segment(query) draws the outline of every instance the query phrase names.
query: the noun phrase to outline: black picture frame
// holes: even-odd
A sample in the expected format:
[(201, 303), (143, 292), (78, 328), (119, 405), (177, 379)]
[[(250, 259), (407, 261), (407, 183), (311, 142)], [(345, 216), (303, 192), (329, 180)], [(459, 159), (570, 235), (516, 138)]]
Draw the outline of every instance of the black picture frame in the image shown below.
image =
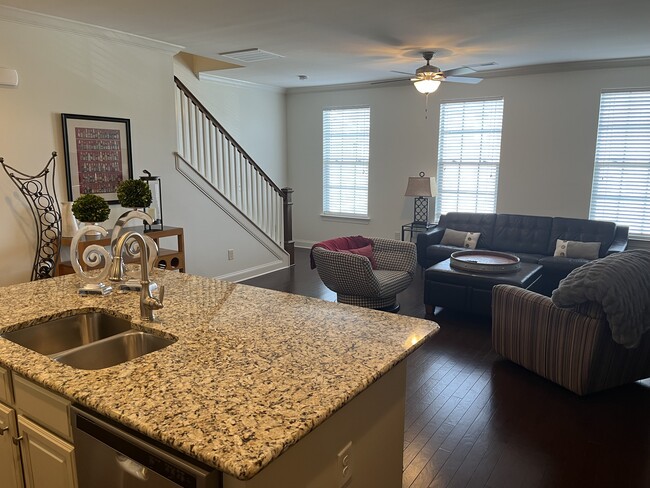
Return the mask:
[(109, 204), (118, 203), (116, 191), (116, 187), (123, 179), (133, 179), (132, 149), (129, 119), (120, 118), (61, 113), (62, 123), (68, 199), (72, 202), (82, 194), (93, 193), (103, 197)]

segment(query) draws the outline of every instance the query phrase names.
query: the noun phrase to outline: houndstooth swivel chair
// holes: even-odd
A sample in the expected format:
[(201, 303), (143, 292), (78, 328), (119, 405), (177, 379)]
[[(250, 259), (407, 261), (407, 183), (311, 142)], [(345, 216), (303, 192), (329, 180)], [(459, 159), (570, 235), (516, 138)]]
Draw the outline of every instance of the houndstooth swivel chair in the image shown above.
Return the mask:
[(313, 248), (312, 255), (320, 278), (329, 289), (337, 293), (337, 302), (392, 312), (400, 310), (395, 295), (407, 288), (412, 281), (416, 270), (416, 247), (414, 243), (380, 238), (370, 238), (373, 242), (373, 255), (377, 268), (373, 269), (369, 259), (362, 255), (333, 251), (318, 247)]

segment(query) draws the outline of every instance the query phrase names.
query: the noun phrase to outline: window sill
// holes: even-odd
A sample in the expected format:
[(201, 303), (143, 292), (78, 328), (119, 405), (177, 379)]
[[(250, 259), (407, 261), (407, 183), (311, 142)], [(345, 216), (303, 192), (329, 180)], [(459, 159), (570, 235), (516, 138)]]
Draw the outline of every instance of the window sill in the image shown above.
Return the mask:
[(346, 222), (364, 224), (369, 224), (370, 220), (370, 217), (351, 216), (345, 215), (327, 214), (321, 213), (320, 216), (322, 220), (334, 222)]

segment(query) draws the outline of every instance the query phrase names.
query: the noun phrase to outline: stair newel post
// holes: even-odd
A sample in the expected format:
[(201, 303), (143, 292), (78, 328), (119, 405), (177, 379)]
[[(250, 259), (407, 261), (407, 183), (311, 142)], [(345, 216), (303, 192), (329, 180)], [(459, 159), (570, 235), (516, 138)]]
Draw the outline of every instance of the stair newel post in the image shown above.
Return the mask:
[(284, 239), (284, 249), (290, 254), (290, 264), (292, 265), (295, 263), (294, 258), (294, 243), (292, 233), (292, 208), (293, 204), (292, 199), (292, 194), (294, 190), (291, 188), (286, 187), (281, 189), (283, 197), (283, 217)]

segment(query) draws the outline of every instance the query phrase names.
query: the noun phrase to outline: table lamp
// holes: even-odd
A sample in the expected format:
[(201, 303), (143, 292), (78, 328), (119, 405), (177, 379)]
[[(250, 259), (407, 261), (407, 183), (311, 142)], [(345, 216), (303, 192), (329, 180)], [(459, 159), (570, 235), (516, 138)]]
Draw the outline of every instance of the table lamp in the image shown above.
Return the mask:
[(413, 225), (417, 225), (426, 226), (429, 222), (429, 198), (437, 196), (436, 183), (436, 179), (432, 177), (426, 177), (424, 172), (420, 172), (418, 177), (409, 177), (408, 183), (405, 196), (411, 196), (415, 197), (414, 202), (414, 218)]

